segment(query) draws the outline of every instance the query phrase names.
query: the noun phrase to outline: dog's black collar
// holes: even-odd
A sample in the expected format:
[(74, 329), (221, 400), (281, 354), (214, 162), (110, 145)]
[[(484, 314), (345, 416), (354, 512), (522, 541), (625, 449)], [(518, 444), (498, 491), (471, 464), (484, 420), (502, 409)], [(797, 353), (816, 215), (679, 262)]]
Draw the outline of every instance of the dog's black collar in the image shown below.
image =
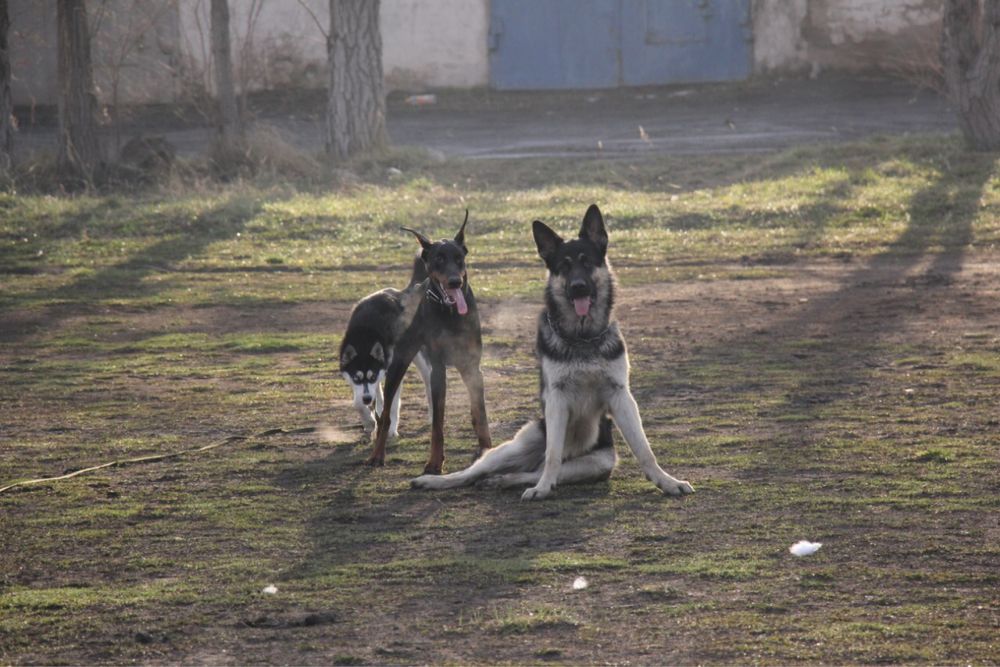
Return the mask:
[(585, 345), (592, 345), (600, 341), (611, 330), (611, 324), (598, 334), (592, 337), (584, 338), (577, 336), (567, 336), (557, 325), (552, 319), (548, 310), (545, 313), (546, 320), (553, 331), (558, 337), (568, 344)]

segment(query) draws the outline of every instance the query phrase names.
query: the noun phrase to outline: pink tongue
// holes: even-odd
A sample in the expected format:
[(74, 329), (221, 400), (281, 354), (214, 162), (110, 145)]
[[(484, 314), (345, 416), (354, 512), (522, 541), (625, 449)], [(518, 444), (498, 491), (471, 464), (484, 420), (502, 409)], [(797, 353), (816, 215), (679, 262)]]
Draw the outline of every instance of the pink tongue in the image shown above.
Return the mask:
[(575, 298), (573, 301), (576, 313), (580, 317), (584, 317), (588, 314), (590, 306), (590, 297), (584, 297), (582, 298)]
[(461, 289), (449, 289), (447, 291), (449, 297), (456, 303), (456, 307), (459, 314), (464, 315), (468, 312), (468, 307)]

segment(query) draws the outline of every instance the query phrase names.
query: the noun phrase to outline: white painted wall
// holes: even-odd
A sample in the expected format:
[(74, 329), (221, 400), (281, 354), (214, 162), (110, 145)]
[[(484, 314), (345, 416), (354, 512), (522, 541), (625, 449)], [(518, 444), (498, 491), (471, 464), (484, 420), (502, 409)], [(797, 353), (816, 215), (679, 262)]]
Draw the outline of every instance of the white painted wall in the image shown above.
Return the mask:
[(802, 70), (838, 69), (842, 70), (875, 69), (903, 70), (907, 68), (934, 67), (943, 0), (754, 0), (753, 7), (755, 73), (765, 73)]
[(807, 47), (802, 34), (802, 26), (808, 14), (807, 0), (756, 0), (752, 5), (754, 40), (754, 72), (765, 73), (802, 67), (807, 60)]
[(489, 64), (487, 46), (487, 35), (489, 19), (489, 0), (382, 0), (381, 22), (383, 41), (383, 64), (387, 87), (415, 90), (424, 87), (457, 87), (462, 88), (484, 86), (489, 84)]
[[(471, 87), (488, 85), (489, 71), (486, 43), (488, 24), (488, 0), (382, 0), (380, 19), (383, 43), (383, 69), (388, 89), (420, 89), (426, 87)], [(325, 87), (326, 55), (325, 34), (329, 29), (329, 0), (230, 0), (231, 24), (236, 78), (250, 90), (284, 84)], [(184, 52), (189, 56), (192, 68), (201, 72), (206, 85), (211, 86), (208, 40), (208, 0), (180, 0), (181, 31)]]

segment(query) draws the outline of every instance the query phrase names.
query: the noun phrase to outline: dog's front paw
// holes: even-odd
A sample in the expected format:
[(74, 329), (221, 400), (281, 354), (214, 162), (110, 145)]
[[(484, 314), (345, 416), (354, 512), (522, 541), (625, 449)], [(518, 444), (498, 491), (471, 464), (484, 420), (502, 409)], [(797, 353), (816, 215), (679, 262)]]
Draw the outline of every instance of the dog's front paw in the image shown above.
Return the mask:
[(544, 486), (540, 484), (526, 490), (522, 495), (521, 499), (522, 501), (543, 500), (548, 496), (552, 487)]
[(441, 477), (437, 475), (433, 475), (425, 474), (412, 479), (410, 483), (411, 488), (424, 490), (437, 489), (441, 479)]
[(657, 481), (656, 485), (665, 495), (678, 496), (683, 496), (689, 494), (694, 493), (694, 489), (688, 481), (678, 480), (668, 476), (667, 478)]
[(374, 467), (384, 467), (384, 455), (378, 456), (380, 455), (372, 454), (365, 462), (367, 466)]

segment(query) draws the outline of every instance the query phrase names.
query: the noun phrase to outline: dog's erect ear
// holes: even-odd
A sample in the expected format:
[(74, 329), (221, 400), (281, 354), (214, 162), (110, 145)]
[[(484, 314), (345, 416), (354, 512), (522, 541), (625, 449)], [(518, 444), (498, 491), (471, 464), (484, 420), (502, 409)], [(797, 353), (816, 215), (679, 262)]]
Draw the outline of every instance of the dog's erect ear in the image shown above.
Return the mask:
[(602, 214), (600, 210), (596, 204), (592, 204), (588, 209), (585, 215), (579, 234), (579, 238), (589, 240), (599, 247), (602, 253), (606, 252), (608, 244), (608, 238)]
[(347, 345), (343, 350), (341, 354), (341, 366), (345, 366), (351, 362), (357, 356), (357, 352), (352, 345)]
[(383, 364), (385, 363), (385, 356), (383, 347), (380, 342), (376, 342), (373, 346), (371, 350), (371, 357)]
[(466, 209), (465, 218), (459, 230), (454, 238), (455, 243), (460, 246), (463, 250), (465, 254), (469, 254), (467, 248), (465, 244), (465, 228), (468, 221), (469, 213), (468, 209)]
[(533, 221), (533, 233), (538, 252), (541, 257), (550, 268), (556, 252), (563, 243), (563, 239), (555, 232), (539, 220)]
[(409, 232), (415, 236), (419, 242), (424, 251), (429, 250), (434, 244), (426, 237), (420, 233), (414, 230), (404, 227), (400, 227), (401, 230)]

